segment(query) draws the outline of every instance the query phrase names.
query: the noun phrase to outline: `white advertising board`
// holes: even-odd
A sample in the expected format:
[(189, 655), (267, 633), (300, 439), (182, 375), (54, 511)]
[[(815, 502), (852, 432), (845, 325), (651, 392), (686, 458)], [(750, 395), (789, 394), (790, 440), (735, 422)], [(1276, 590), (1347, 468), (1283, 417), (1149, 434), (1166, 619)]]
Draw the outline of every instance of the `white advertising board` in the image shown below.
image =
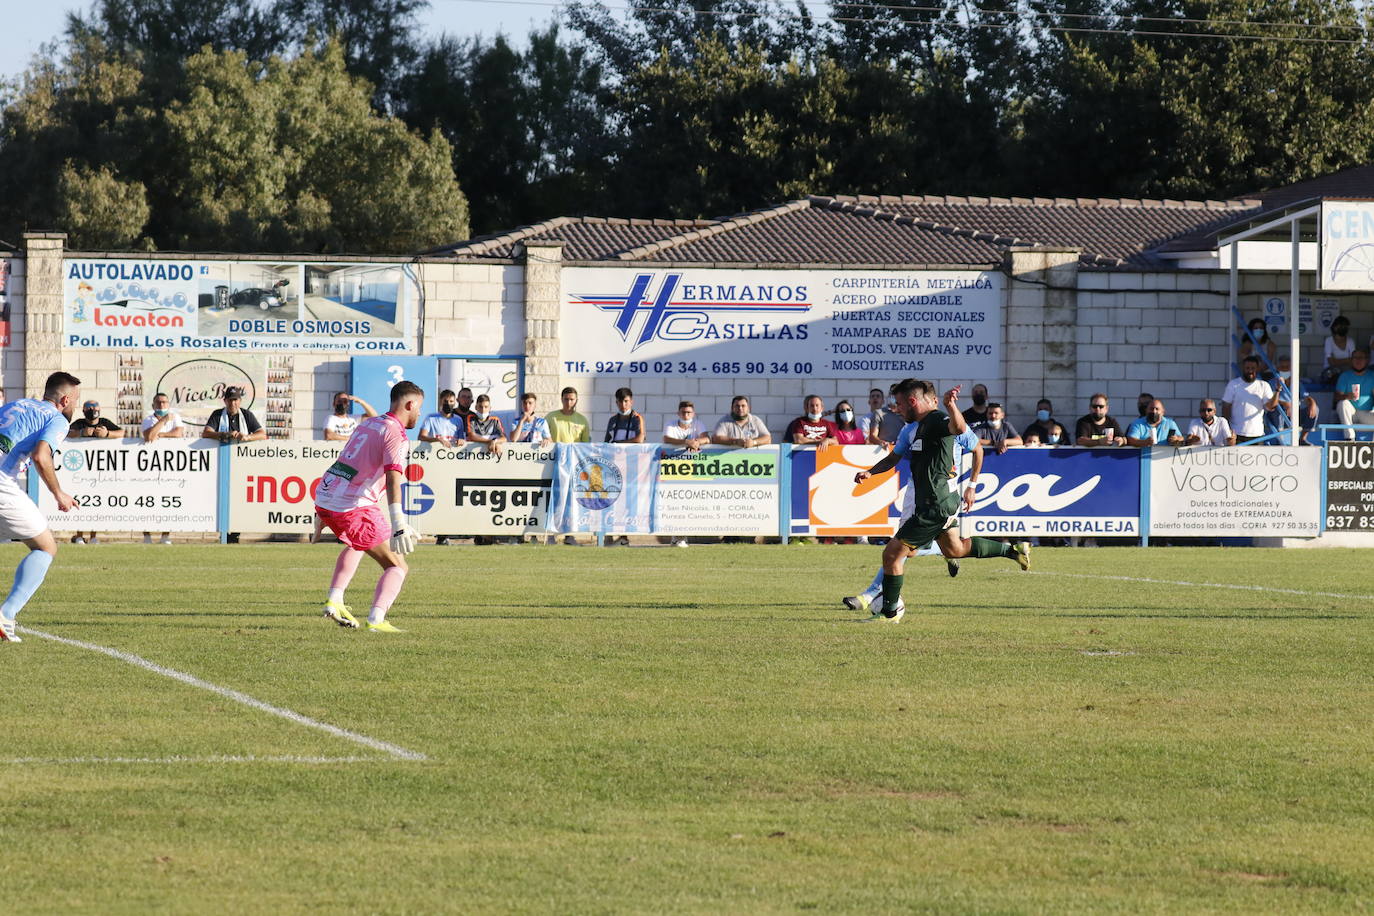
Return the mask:
[(1322, 449), (1298, 446), (1252, 447), (1155, 447), (1150, 454), (1149, 535), (1189, 536), (1316, 537), (1320, 532), (1322, 505)]
[(40, 482), (37, 502), (52, 528), (60, 530), (209, 532), (217, 529), (219, 447), (208, 440), (166, 440), (151, 444), (132, 439), (68, 441), (54, 454), (58, 478), (63, 489), (77, 499), (80, 507), (67, 513), (59, 512), (51, 493)]
[(411, 313), (416, 298), (414, 278), (405, 264), (257, 262), (147, 258), (65, 259), (64, 263), (64, 346), (72, 349), (101, 348), (134, 351), (204, 350), (381, 353), (414, 352)]
[[(499, 456), (488, 454), (483, 446), (471, 445), (453, 449), (422, 444), (412, 447), (402, 491), (403, 505), (413, 527), (422, 534), (491, 535), (544, 532), (553, 469), (552, 450), (543, 451), (531, 446), (511, 445)], [(314, 494), (321, 477), (343, 449), (345, 442), (287, 440), (276, 442), (256, 442), (231, 446), (228, 529), (232, 531), (309, 534), (314, 525)]]
[(792, 271), (704, 269), (648, 269), (642, 268), (568, 268), (563, 271), (562, 371), (569, 375), (606, 375), (620, 378), (651, 377), (871, 379), (875, 377), (996, 378), (1001, 375), (1003, 276), (993, 271)]
[(1322, 202), (1320, 214), (1320, 269), (1318, 277), (1318, 288), (1326, 290), (1374, 291), (1374, 201), (1327, 200)]
[(655, 502), (654, 533), (668, 535), (777, 535), (779, 530), (780, 485), (780, 446), (753, 449), (686, 451), (665, 451), (661, 457)]

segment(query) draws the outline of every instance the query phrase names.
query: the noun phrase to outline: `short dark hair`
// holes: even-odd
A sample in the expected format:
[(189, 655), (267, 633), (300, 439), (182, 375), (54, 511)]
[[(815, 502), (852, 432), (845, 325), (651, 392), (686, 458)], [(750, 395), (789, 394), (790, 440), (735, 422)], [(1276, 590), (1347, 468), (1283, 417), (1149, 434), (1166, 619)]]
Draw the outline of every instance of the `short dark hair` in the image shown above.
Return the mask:
[(166, 397), (170, 400), (169, 396), (164, 392), (159, 391), (155, 393), (154, 398), (155, 399), (159, 397)]
[(614, 394), (614, 399), (617, 401), (627, 397), (632, 398), (634, 397), (633, 392), (629, 387), (621, 387), (616, 390)]
[(814, 398), (824, 401), (818, 394), (811, 393), (804, 396), (803, 402), (804, 404), (811, 399)]
[(521, 393), (520, 400), (522, 401), (526, 399), (533, 399), (537, 400), (537, 395), (534, 393), (529, 391), (525, 391)]
[(1155, 398), (1151, 393), (1147, 392), (1141, 392), (1138, 396), (1138, 401), (1142, 399), (1148, 398), (1152, 400)]
[(881, 388), (873, 387), (875, 388), (871, 388), (869, 393), (870, 395), (875, 392), (879, 393), (880, 395), (884, 394)]
[(80, 387), (81, 381), (67, 372), (59, 371), (51, 374), (45, 382), (44, 395), (45, 400), (56, 400), (66, 394), (73, 388)]
[(693, 402), (689, 400), (683, 400), (679, 402), (678, 409), (679, 410), (690, 407), (695, 409), (695, 406)]
[(1249, 355), (1244, 358), (1242, 362), (1245, 363), (1249, 363), (1253, 362), (1258, 366), (1260, 361), (1258, 356), (1254, 355)]
[(734, 396), (733, 395), (731, 403), (732, 407), (736, 403), (743, 401), (746, 403), (750, 403), (748, 396), (740, 394), (738, 394)]
[(453, 389), (446, 388), (439, 393), (439, 397), (441, 400), (446, 397), (451, 396), (456, 397), (456, 393)]
[(915, 394), (919, 396), (931, 396), (935, 394), (935, 388), (933, 384), (927, 381), (913, 378), (907, 378), (893, 385), (890, 390), (891, 394), (899, 398)]
[(560, 398), (569, 394), (578, 395), (577, 389), (571, 386), (566, 386), (560, 393)]
[(1048, 406), (1052, 408), (1052, 402), (1047, 398), (1041, 398), (1037, 403), (1037, 409), (1039, 409), (1040, 405), (1044, 405)]
[(465, 391), (472, 395), (472, 389), (467, 386), (462, 386), (458, 391), (458, 395)]
[(394, 405), (408, 397), (416, 396), (423, 398), (425, 391), (413, 381), (405, 380), (395, 384), (391, 390), (391, 404)]
[(1004, 409), (1002, 404), (999, 402), (991, 402), (991, 401), (987, 403), (986, 408), (987, 410), (998, 409)]

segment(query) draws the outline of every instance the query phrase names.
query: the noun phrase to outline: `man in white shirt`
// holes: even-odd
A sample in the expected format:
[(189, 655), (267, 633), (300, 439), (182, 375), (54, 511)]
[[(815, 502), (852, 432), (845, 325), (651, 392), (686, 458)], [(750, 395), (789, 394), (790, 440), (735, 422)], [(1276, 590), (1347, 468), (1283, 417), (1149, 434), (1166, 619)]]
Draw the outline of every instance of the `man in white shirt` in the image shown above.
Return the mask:
[(1242, 363), (1241, 376), (1230, 381), (1223, 396), (1223, 414), (1233, 429), (1237, 442), (1242, 443), (1261, 437), (1264, 433), (1264, 412), (1277, 408), (1278, 396), (1268, 383), (1258, 378), (1259, 357), (1249, 356)]
[[(178, 414), (169, 407), (169, 397), (164, 393), (159, 392), (154, 397), (151, 411), (141, 422), (141, 434), (145, 443), (151, 443), (163, 438), (181, 438), (184, 434), (184, 426)], [(159, 543), (166, 545), (171, 545), (170, 531), (163, 531)], [(152, 533), (144, 530), (143, 535), (144, 543), (152, 543)]]
[(145, 442), (151, 442), (163, 438), (181, 438), (184, 434), (184, 427), (178, 413), (170, 409), (168, 395), (160, 392), (154, 396), (151, 412), (141, 422), (141, 433)]
[(664, 426), (663, 443), (694, 451), (711, 442), (705, 426), (696, 416), (693, 402), (684, 400), (679, 403), (677, 418)]
[(1236, 438), (1226, 418), (1217, 416), (1214, 399), (1203, 399), (1199, 405), (1199, 417), (1192, 420), (1188, 426), (1186, 440), (1186, 445), (1230, 446), (1235, 444)]
[(364, 409), (364, 419), (376, 416), (376, 410), (362, 399), (343, 392), (337, 392), (333, 400), (333, 412), (326, 421), (323, 430), (325, 441), (347, 441), (357, 427), (360, 420), (350, 414), (350, 404), (355, 403)]

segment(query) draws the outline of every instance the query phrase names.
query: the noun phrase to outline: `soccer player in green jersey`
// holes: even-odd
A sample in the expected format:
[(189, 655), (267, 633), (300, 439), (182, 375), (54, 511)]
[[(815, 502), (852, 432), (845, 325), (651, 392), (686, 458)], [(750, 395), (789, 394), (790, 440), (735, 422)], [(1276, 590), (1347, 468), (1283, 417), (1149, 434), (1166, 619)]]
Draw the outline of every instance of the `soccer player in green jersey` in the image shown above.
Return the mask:
[[(935, 386), (923, 380), (906, 379), (893, 387), (897, 410), (911, 423), (917, 424), (914, 434), (908, 437), (905, 433), (891, 452), (867, 471), (860, 471), (855, 477), (855, 484), (892, 469), (905, 454), (910, 464), (913, 510), (883, 551), (882, 605), (870, 620), (900, 621), (906, 612), (901, 593), (905, 560), (921, 547), (939, 538), (956, 523), (961, 497), (956, 486), (958, 471), (955, 462), (955, 438), (967, 430), (967, 424), (957, 405), (961, 386), (956, 386), (944, 395), (945, 412), (938, 408)], [(1016, 549), (985, 538), (971, 538), (966, 556), (1016, 556)]]

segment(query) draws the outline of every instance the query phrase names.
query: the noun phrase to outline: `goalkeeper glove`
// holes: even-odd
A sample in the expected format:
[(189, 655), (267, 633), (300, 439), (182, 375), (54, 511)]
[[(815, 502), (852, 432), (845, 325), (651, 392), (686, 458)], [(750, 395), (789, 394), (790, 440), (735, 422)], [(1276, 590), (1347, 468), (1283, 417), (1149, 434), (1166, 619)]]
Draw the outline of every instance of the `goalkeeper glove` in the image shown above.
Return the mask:
[(393, 503), (389, 506), (393, 530), (389, 546), (393, 552), (404, 555), (414, 552), (420, 535), (406, 523), (404, 512), (400, 504)]

